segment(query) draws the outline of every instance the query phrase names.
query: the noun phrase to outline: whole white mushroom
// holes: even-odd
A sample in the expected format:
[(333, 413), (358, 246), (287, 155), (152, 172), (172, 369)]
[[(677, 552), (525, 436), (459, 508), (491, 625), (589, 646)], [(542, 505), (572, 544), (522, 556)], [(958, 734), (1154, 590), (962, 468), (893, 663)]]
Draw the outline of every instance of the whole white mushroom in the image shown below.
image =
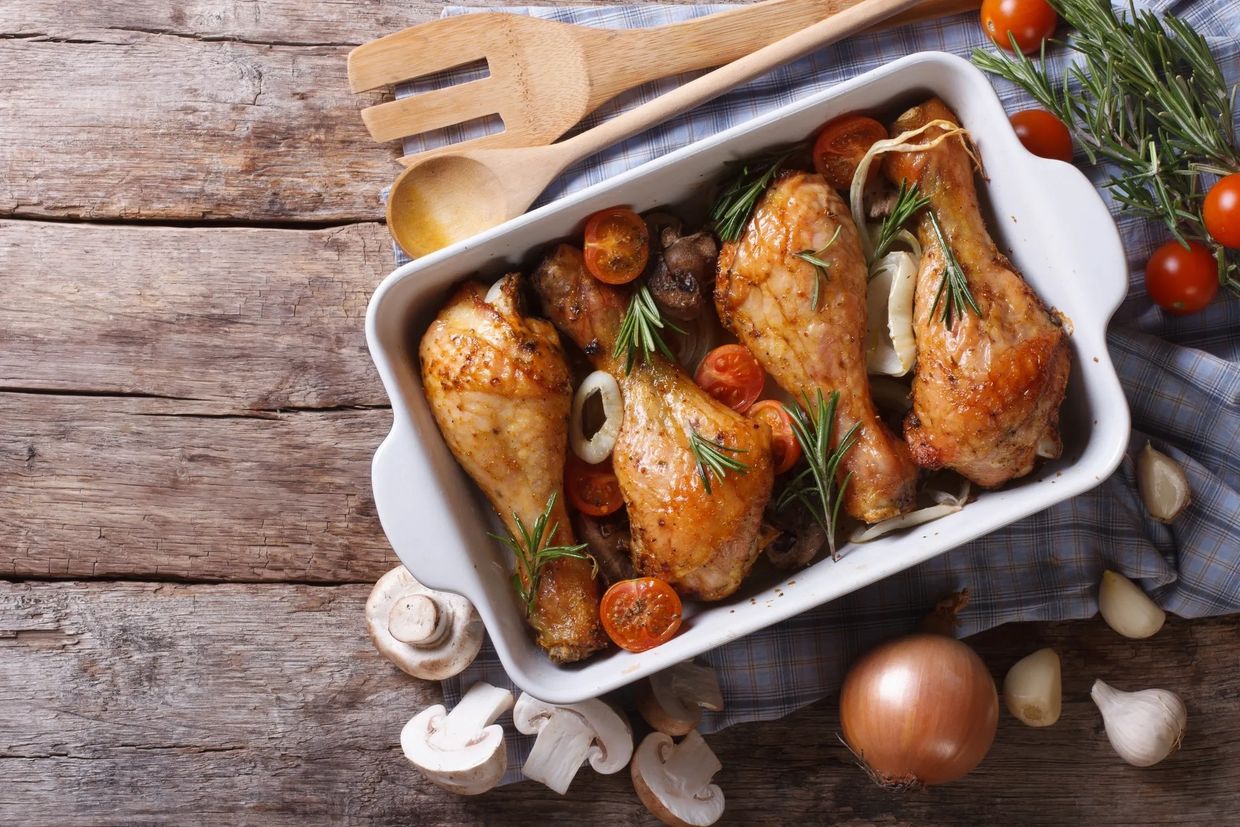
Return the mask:
[(365, 613), (370, 636), (380, 654), (406, 673), (426, 680), (441, 680), (458, 674), (470, 665), (479, 652), (483, 640), (484, 628), (478, 613), (468, 599), (460, 595), (432, 590), (422, 585), (401, 565), (379, 578), (367, 601)]
[(495, 787), (507, 769), (507, 758), (502, 727), (493, 722), (513, 705), (513, 694), (508, 690), (480, 682), (471, 686), (450, 714), (443, 705), (434, 705), (415, 716), (401, 729), (400, 742), (404, 754), (429, 781), (451, 792), (464, 795), (481, 794)]
[(513, 712), (514, 723), (519, 731), (525, 734), (538, 734), (534, 746), (522, 769), (524, 776), (544, 784), (561, 795), (565, 794), (577, 772), (587, 759), (596, 771), (603, 774), (615, 773), (627, 766), (633, 750), (632, 732), (627, 719), (622, 713), (603, 701), (595, 699), (573, 704), (555, 705), (544, 702), (524, 692), (517, 702)]

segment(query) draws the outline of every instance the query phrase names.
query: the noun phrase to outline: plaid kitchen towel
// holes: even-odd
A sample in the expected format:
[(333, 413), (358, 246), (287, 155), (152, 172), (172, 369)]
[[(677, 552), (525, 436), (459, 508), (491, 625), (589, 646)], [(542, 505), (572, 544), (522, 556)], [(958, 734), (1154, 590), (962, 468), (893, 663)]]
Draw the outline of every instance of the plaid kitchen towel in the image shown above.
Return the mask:
[[(728, 708), (704, 717), (701, 728), (705, 734), (741, 722), (779, 718), (835, 690), (850, 659), (882, 638), (908, 631), (937, 599), (953, 590), (968, 587), (974, 598), (961, 617), (961, 636), (1012, 621), (1043, 621), (1090, 617), (1097, 611), (1096, 586), (1104, 569), (1114, 568), (1139, 581), (1168, 611), (1186, 618), (1240, 611), (1240, 298), (1222, 294), (1206, 311), (1184, 318), (1170, 317), (1149, 303), (1141, 270), (1151, 251), (1166, 239), (1165, 227), (1126, 215), (1112, 205), (1128, 255), (1131, 292), (1112, 322), (1108, 342), (1131, 408), (1134, 429), (1129, 453), (1116, 473), (1094, 490), (862, 590), (701, 656), (717, 669)], [(975, 47), (992, 48), (974, 13), (845, 39), (750, 83), (725, 96), (575, 165), (542, 196), (542, 204), (904, 55), (928, 49), (968, 56)], [(1134, 456), (1148, 439), (1186, 467), (1194, 502), (1171, 526), (1150, 519), (1136, 494)], [(1137, 6), (1180, 15), (1206, 37), (1230, 84), (1240, 79), (1240, 4), (1232, 0), (1153, 0)], [(509, 8), (504, 11), (603, 27), (655, 26), (710, 13), (720, 6), (617, 6), (585, 8)], [(477, 679), (512, 687), (489, 644), (468, 671), (443, 685), (449, 706)], [(674, 78), (626, 93), (591, 115), (582, 129), (647, 100), (683, 80)], [(1012, 112), (1035, 105), (1027, 95), (1003, 80), (992, 79), (1006, 108)], [(507, 781), (515, 781), (530, 739), (513, 735)], [(472, 127), (446, 130), (439, 138), (454, 141), (482, 134)], [(1081, 166), (1097, 185), (1106, 180), (1106, 168)], [(1069, 56), (1054, 47), (1049, 55), (1060, 73)], [(410, 84), (397, 94), (423, 90)], [(407, 153), (424, 147), (409, 141)]]

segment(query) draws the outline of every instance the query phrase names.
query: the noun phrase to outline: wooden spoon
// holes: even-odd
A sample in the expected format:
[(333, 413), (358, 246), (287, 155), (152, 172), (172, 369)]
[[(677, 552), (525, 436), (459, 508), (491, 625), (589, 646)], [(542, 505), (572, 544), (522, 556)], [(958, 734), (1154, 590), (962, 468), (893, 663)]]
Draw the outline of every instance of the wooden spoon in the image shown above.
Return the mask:
[[(856, 4), (860, 0), (768, 0), (681, 22), (652, 28), (606, 29), (504, 13), (480, 13), (440, 19), (409, 28), (355, 48), (347, 58), (351, 91), (362, 92), (485, 59), (490, 74), (484, 78), (371, 106), (362, 111), (363, 120), (375, 141), (388, 141), (496, 115), (503, 121), (504, 130), (455, 145), (431, 149), (428, 153), (552, 143), (593, 110), (621, 92), (657, 78), (723, 65)], [(978, 7), (980, 0), (924, 0), (891, 23), (931, 18)]]
[(389, 228), (401, 248), (411, 257), (424, 255), (521, 215), (566, 167), (623, 139), (706, 102), (728, 90), (829, 43), (856, 32), (917, 5), (921, 0), (862, 0), (855, 5), (694, 80), (565, 141), (547, 146), (488, 149), (467, 149), (428, 157), (407, 167), (396, 180), (386, 205)]

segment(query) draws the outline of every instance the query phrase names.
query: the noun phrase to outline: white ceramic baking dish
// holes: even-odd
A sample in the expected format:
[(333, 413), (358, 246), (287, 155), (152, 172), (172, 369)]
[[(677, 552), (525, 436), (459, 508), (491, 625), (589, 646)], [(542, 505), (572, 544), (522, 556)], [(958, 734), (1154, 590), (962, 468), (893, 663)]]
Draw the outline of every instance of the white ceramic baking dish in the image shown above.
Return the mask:
[[(519, 686), (546, 701), (565, 703), (591, 698), (889, 576), (1097, 485), (1116, 467), (1128, 442), (1128, 409), (1104, 342), (1106, 324), (1127, 290), (1125, 260), (1115, 225), (1094, 188), (1074, 166), (1032, 156), (1021, 147), (988, 80), (965, 60), (943, 53), (920, 53), (908, 57), (709, 138), (548, 205), (483, 234), (399, 268), (383, 281), (370, 302), (366, 325), (368, 345), (392, 403), (394, 426), (373, 459), (373, 490), (382, 525), (400, 560), (425, 585), (466, 595), (476, 605), (508, 674)], [(417, 342), (455, 283), (474, 274), (486, 280), (516, 267), (528, 267), (550, 242), (578, 234), (586, 215), (622, 203), (638, 210), (701, 201), (704, 186), (719, 177), (723, 162), (804, 139), (829, 117), (856, 109), (894, 114), (931, 94), (939, 95), (957, 113), (979, 147), (990, 181), (983, 189), (991, 231), (1040, 295), (1072, 320), (1073, 373), (1062, 415), (1065, 456), (1004, 489), (985, 493), (958, 513), (919, 528), (846, 549), (839, 561), (824, 560), (794, 574), (795, 588), (777, 574), (752, 577), (734, 597), (718, 603), (687, 605), (685, 626), (675, 639), (641, 655), (612, 650), (578, 665), (554, 666), (534, 644), (511, 588), (507, 555), (487, 533), (500, 525), (488, 504), (457, 464), (442, 439), (423, 396), (416, 357)]]

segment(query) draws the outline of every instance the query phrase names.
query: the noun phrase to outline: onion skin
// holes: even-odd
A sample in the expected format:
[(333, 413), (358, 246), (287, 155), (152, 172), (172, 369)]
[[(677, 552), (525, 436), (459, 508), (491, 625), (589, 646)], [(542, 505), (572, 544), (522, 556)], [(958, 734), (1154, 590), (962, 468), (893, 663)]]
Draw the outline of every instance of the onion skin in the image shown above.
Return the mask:
[(841, 692), (841, 723), (845, 742), (882, 786), (919, 787), (947, 783), (965, 775), (983, 760), (994, 740), (1000, 707), (995, 683), (983, 661), (969, 646), (953, 638), (931, 633), (919, 633), (885, 643), (869, 652), (848, 671)]

